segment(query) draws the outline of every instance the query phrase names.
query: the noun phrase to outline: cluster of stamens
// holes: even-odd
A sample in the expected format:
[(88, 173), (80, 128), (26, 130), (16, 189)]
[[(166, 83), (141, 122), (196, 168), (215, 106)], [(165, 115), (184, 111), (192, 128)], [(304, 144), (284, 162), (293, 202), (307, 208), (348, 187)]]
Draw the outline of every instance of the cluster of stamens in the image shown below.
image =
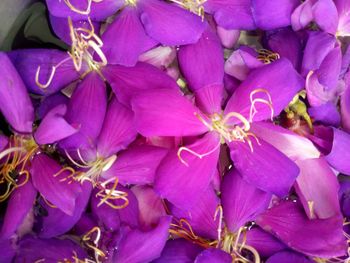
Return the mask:
[[(69, 57), (64, 59), (54, 66), (52, 66), (48, 79), (46, 83), (40, 83), (40, 71), (41, 67), (39, 65), (36, 72), (35, 79), (37, 86), (43, 89), (48, 88), (52, 82), (56, 72), (59, 67), (60, 67), (68, 61), (72, 60), (74, 67), (77, 72), (81, 73), (81, 78), (84, 78), (89, 72), (93, 71), (97, 72), (103, 80), (105, 79), (101, 71), (102, 68), (107, 65), (107, 59), (102, 50), (103, 43), (99, 36), (95, 32), (95, 30), (91, 20), (88, 18), (90, 29), (84, 28), (74, 28), (71, 18), (68, 18), (68, 23), (70, 30), (70, 35), (72, 43), (71, 45), (71, 49), (68, 53)], [(88, 67), (88, 69), (82, 72), (80, 71), (84, 68), (85, 62)], [(95, 54), (98, 58), (98, 61), (94, 59)]]
[(204, 20), (205, 10), (203, 4), (208, 0), (170, 0), (170, 1), (175, 3), (195, 14), (196, 14), (202, 18), (202, 22)]
[(0, 195), (0, 202), (2, 202), (8, 198), (15, 189), (22, 186), (28, 182), (29, 178), (29, 172), (27, 169), (27, 164), (38, 149), (37, 145), (32, 137), (20, 136), (15, 135), (10, 138), (9, 143), (9, 147), (0, 153), (0, 160), (6, 157), (5, 161), (0, 164), (0, 184), (6, 184), (6, 189), (4, 193)]
[(281, 58), (279, 54), (266, 49), (260, 49), (256, 51), (258, 52), (258, 54), (257, 59), (261, 61), (265, 64), (269, 64)]
[[(260, 88), (253, 90), (250, 94), (250, 99), (251, 105), (248, 119), (241, 114), (237, 112), (230, 112), (225, 115), (216, 113), (208, 117), (206, 116), (202, 116), (198, 113), (194, 113), (197, 118), (207, 127), (209, 131), (215, 131), (220, 135), (222, 144), (226, 142), (228, 143), (236, 141), (248, 144), (252, 152), (254, 151), (252, 142), (251, 137), (255, 139), (259, 145), (259, 141), (255, 134), (249, 131), (255, 115), (257, 114), (256, 104), (259, 103), (265, 104), (271, 111), (271, 121), (274, 115), (274, 111), (271, 97), (268, 91), (264, 89)], [(184, 151), (188, 152), (197, 157), (201, 159), (206, 156), (210, 155), (220, 147), (220, 143), (209, 151), (204, 153), (198, 153), (191, 149), (187, 147), (180, 147), (177, 154), (181, 162), (188, 166), (188, 163), (181, 157), (181, 153)], [(254, 95), (259, 94), (265, 94), (266, 98), (258, 97)]]

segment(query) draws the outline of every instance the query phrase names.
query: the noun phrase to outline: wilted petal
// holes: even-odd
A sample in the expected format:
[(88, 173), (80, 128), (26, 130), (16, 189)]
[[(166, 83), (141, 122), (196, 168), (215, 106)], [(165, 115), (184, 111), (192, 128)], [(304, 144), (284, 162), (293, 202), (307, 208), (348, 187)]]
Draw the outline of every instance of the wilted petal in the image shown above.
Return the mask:
[(42, 217), (39, 229), (39, 236), (43, 238), (49, 238), (61, 235), (69, 231), (79, 220), (87, 206), (92, 189), (91, 185), (88, 181), (81, 186), (79, 186), (80, 193), (77, 196), (73, 213), (69, 215), (61, 211), (60, 209), (51, 207), (44, 203), (44, 208), (48, 212), (47, 216)]
[(232, 262), (232, 258), (231, 255), (219, 249), (214, 248), (210, 248), (205, 250), (199, 254), (194, 262), (195, 263), (204, 263), (208, 262), (215, 263), (230, 263)]
[(69, 102), (67, 113), (65, 117), (68, 123), (79, 130), (79, 132), (70, 137), (67, 138), (60, 142), (60, 147), (67, 149), (73, 148), (73, 149), (92, 145), (100, 133), (105, 115), (107, 106), (107, 100), (105, 84), (98, 74), (90, 73), (83, 80), (76, 88)]
[(34, 134), (35, 141), (40, 145), (51, 144), (58, 141), (68, 137), (78, 132), (77, 129), (73, 128), (64, 118), (67, 110), (67, 105), (61, 104), (52, 109), (42, 120), (40, 124)]
[(107, 111), (100, 134), (97, 140), (97, 151), (100, 156), (108, 157), (122, 149), (125, 149), (136, 137), (137, 133), (134, 127), (133, 123), (134, 119), (133, 120), (134, 115), (132, 111), (118, 102), (118, 101), (114, 96), (112, 100), (109, 104)]
[(102, 38), (104, 45), (102, 49), (107, 58), (109, 63), (114, 64), (118, 64), (128, 66), (134, 66), (138, 60), (138, 57), (144, 52), (148, 50), (157, 44), (157, 42), (146, 35), (142, 24), (139, 17), (138, 10), (133, 7), (125, 7), (112, 23), (107, 28), (105, 32), (103, 33)]
[(190, 102), (187, 98), (182, 95), (180, 91), (165, 89), (156, 89), (141, 93), (133, 98), (132, 103), (132, 107), (135, 114), (135, 124), (138, 131), (144, 136), (188, 136), (201, 134), (207, 131), (209, 129), (194, 115), (200, 113), (199, 109)]
[[(238, 112), (248, 119), (249, 119), (252, 102), (249, 96), (252, 96), (252, 99), (257, 98), (268, 100), (268, 94), (271, 98), (273, 110), (273, 115), (276, 116), (285, 108), (295, 95), (304, 85), (304, 81), (301, 77), (295, 70), (292, 65), (287, 59), (282, 58), (268, 65), (266, 65), (252, 71), (245, 80), (236, 90), (228, 102), (224, 113), (234, 112)], [(264, 120), (271, 117), (271, 108), (264, 103), (258, 102), (254, 104), (257, 111), (253, 119), (255, 121)]]
[(167, 149), (159, 147), (148, 145), (143, 145), (139, 146), (134, 146), (129, 148), (123, 152), (118, 155), (117, 159), (113, 165), (106, 171), (102, 173), (103, 178), (108, 178), (117, 177), (121, 184), (152, 184), (154, 181), (157, 167), (168, 151)]
[(166, 3), (158, 0), (150, 0), (146, 1), (141, 1), (140, 4), (141, 20), (144, 26), (146, 32), (149, 36), (158, 41), (165, 46), (184, 45), (194, 43), (198, 41), (206, 26), (206, 22), (202, 22), (200, 17), (190, 12), (175, 5)]
[(240, 173), (242, 175), (243, 179), (264, 191), (275, 194), (280, 197), (286, 196), (294, 183), (296, 178), (299, 174), (299, 170), (296, 164), (270, 144), (259, 138), (259, 145), (254, 138), (251, 139), (252, 145), (252, 151), (248, 144), (249, 143), (235, 142), (229, 143), (230, 149), (230, 154), (236, 168)]
[(200, 247), (184, 239), (175, 239), (173, 240), (169, 239), (164, 248), (160, 257), (154, 261), (152, 262), (155, 263), (193, 263), (196, 257), (203, 249)]
[(286, 245), (267, 232), (258, 227), (251, 229), (247, 232), (247, 244), (255, 248), (258, 252), (260, 256), (264, 257), (268, 257), (278, 252), (287, 248)]
[(347, 247), (345, 239), (342, 229), (342, 218), (338, 217), (333, 217), (326, 219), (319, 219), (309, 220), (299, 202), (288, 201), (284, 201), (260, 215), (256, 220), (257, 224), (267, 231), (270, 232), (293, 249), (306, 255), (327, 258), (345, 255)]
[[(10, 58), (17, 69), (29, 91), (42, 95), (49, 95), (54, 93), (63, 88), (70, 83), (79, 78), (79, 74), (75, 69), (72, 60), (66, 52), (50, 49), (24, 49), (10, 52), (9, 54)], [(38, 67), (40, 67), (39, 83), (47, 83), (51, 75), (53, 66), (57, 66), (61, 62), (63, 62), (56, 70), (49, 86), (45, 89), (40, 88), (36, 83), (35, 78)]]
[(10, 239), (11, 237), (16, 231), (30, 211), (33, 207), (36, 198), (37, 192), (33, 186), (32, 182), (30, 180), (22, 186), (15, 189), (11, 195), (8, 203), (5, 215), (3, 221), (0, 234), (0, 239)]
[(62, 167), (55, 161), (46, 155), (44, 154), (39, 154), (34, 157), (32, 161), (32, 165), (30, 170), (32, 177), (34, 187), (40, 192), (42, 196), (65, 213), (69, 215), (73, 214), (75, 207), (76, 199), (79, 193), (76, 184), (68, 184), (68, 180), (64, 181), (60, 180), (65, 178), (71, 174), (67, 171), (61, 171)]
[[(60, 17), (70, 17), (74, 20), (79, 20), (87, 18), (87, 14), (92, 20), (96, 20), (101, 21), (110, 16), (114, 14), (117, 10), (123, 6), (124, 2), (123, 0), (110, 0), (96, 1), (92, 1), (90, 11), (85, 14), (81, 14), (73, 10), (67, 5), (65, 1), (47, 0), (46, 1), (50, 14)], [(87, 10), (88, 4), (89, 1), (83, 0), (70, 0), (69, 2), (78, 10), (84, 11)]]
[(137, 229), (131, 230), (122, 237), (118, 245), (118, 248), (113, 258), (113, 262), (133, 263), (142, 262), (149, 262), (159, 257), (164, 247), (168, 237), (168, 231), (172, 217), (166, 216), (160, 219), (160, 223), (153, 229), (147, 232), (143, 232)]
[[(175, 205), (184, 209), (190, 208), (192, 206), (199, 200), (201, 193), (207, 189), (216, 170), (220, 147), (220, 140), (217, 134), (213, 133), (208, 133), (203, 138), (199, 139), (190, 145), (186, 145), (186, 148), (197, 154), (201, 154), (205, 155), (201, 158), (185, 150), (179, 153), (175, 150), (171, 150), (161, 163), (157, 171), (157, 175), (155, 184), (155, 188), (162, 198), (165, 198)], [(181, 162), (179, 156), (180, 156), (182, 160)]]
[(238, 171), (232, 170), (225, 175), (223, 181), (221, 185), (221, 197), (225, 221), (226, 225), (231, 232), (236, 232), (239, 228), (243, 226), (249, 221), (254, 220), (257, 215), (267, 209), (271, 199), (271, 194), (265, 192), (257, 188), (253, 185), (248, 183), (242, 179)]
[(208, 85), (223, 85), (224, 69), (224, 63), (223, 50), (220, 42), (217, 36), (211, 27), (208, 25), (202, 36), (197, 43), (180, 47), (178, 54), (178, 60), (180, 68), (192, 91), (196, 91)]
[(218, 227), (221, 219), (219, 215), (216, 216), (216, 212), (218, 208), (219, 203), (219, 199), (216, 194), (212, 186), (209, 186), (206, 190), (202, 192), (198, 198), (198, 201), (189, 209), (185, 209), (182, 207), (171, 206), (171, 214), (179, 220), (184, 219), (188, 222), (192, 229), (195, 234), (201, 237), (211, 239), (217, 239), (218, 235)]
[(311, 263), (316, 262), (308, 258), (301, 254), (295, 252), (289, 251), (281, 251), (283, 252), (279, 252), (269, 258), (266, 262), (267, 263), (282, 263), (280, 262), (287, 263)]
[(306, 213), (311, 219), (316, 217), (319, 218), (328, 218), (340, 214), (340, 210), (338, 197), (339, 185), (336, 176), (323, 158), (318, 158), (314, 159), (309, 159), (297, 161), (298, 166), (301, 170), (296, 182), (296, 191), (304, 207)]
[(104, 75), (110, 84), (119, 101), (127, 106), (130, 106), (130, 101), (132, 96), (138, 93), (142, 93), (146, 90), (151, 89), (171, 89), (178, 90), (179, 88), (174, 80), (164, 72), (153, 66), (146, 63), (139, 62), (133, 67), (127, 67), (116, 65), (108, 65), (103, 71)]
[(30, 98), (28, 94), (25, 86), (20, 76), (17, 72), (16, 69), (9, 58), (6, 53), (0, 52), (0, 62), (1, 66), (0, 75), (0, 109), (2, 113), (11, 126), (17, 131), (21, 133), (29, 133), (32, 131), (32, 127), (34, 119), (34, 110)]

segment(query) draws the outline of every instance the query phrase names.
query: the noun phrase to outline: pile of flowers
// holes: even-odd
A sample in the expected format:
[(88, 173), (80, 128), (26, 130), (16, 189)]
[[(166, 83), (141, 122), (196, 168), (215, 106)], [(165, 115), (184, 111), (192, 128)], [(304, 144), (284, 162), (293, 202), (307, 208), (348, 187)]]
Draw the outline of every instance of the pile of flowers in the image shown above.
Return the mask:
[(46, 0), (51, 27), (57, 36), (69, 46), (68, 50), (50, 48), (20, 49), (0, 53), (0, 108), (3, 121), (0, 138), (0, 201), (4, 204), (0, 224), (0, 262), (59, 262), (64, 263), (113, 262), (117, 263), (206, 262), (275, 263), (348, 262), (350, 202), (350, 116), (350, 41), (350, 0)]

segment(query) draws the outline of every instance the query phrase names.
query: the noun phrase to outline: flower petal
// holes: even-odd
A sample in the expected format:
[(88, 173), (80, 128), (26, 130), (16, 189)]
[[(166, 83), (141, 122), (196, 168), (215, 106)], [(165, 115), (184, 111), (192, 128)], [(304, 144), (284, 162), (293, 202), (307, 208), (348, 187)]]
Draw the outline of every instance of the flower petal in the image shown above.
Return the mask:
[(283, 197), (287, 195), (295, 180), (299, 173), (299, 169), (296, 164), (279, 151), (274, 147), (260, 138), (258, 144), (254, 137), (251, 141), (253, 150), (249, 147), (248, 143), (236, 142), (229, 143), (230, 149), (230, 154), (236, 168), (240, 173), (242, 175), (243, 179), (264, 191), (275, 194), (280, 197)]
[(29, 96), (22, 80), (16, 70), (14, 66), (9, 58), (6, 53), (0, 52), (0, 61), (1, 65), (0, 78), (0, 109), (2, 113), (11, 126), (17, 131), (21, 133), (29, 133), (32, 131), (32, 127), (34, 119), (34, 110)]
[(342, 125), (345, 131), (350, 132), (350, 87), (348, 84), (348, 86), (343, 94), (342, 94), (340, 102), (341, 109)]
[(306, 255), (317, 257), (328, 258), (345, 255), (347, 247), (342, 228), (342, 217), (333, 217), (326, 219), (319, 219), (309, 220), (305, 214), (300, 202), (286, 201), (282, 201), (281, 203), (261, 214), (256, 221), (257, 224), (267, 231), (270, 232), (293, 249)]
[(182, 95), (180, 91), (165, 89), (154, 89), (138, 95), (134, 96), (132, 102), (132, 107), (135, 114), (135, 124), (138, 132), (145, 136), (188, 136), (201, 134), (207, 131), (209, 129), (194, 115), (200, 113), (199, 109), (192, 104), (187, 98)]
[(184, 45), (194, 43), (198, 41), (206, 26), (206, 22), (202, 22), (200, 17), (190, 12), (175, 5), (166, 3), (158, 0), (149, 0), (145, 1), (140, 1), (141, 20), (144, 26), (146, 32), (149, 36), (158, 41), (165, 46), (169, 46)]
[[(157, 175), (155, 185), (155, 190), (159, 193), (162, 198), (165, 198), (175, 205), (184, 209), (187, 209), (194, 205), (199, 199), (202, 192), (207, 190), (211, 180), (216, 170), (219, 154), (220, 139), (216, 133), (208, 133), (202, 138), (185, 147), (196, 154), (203, 154), (205, 155), (201, 158), (185, 150), (183, 150), (180, 154), (175, 150), (171, 150), (161, 163), (157, 171)], [(183, 161), (180, 161), (178, 154), (179, 155)]]
[(350, 156), (349, 148), (350, 146), (350, 135), (347, 133), (338, 129), (333, 128), (333, 141), (331, 150), (329, 154), (325, 156), (326, 159), (330, 165), (340, 172), (350, 175), (350, 163), (346, 160), (349, 160)]
[(232, 233), (237, 232), (239, 228), (243, 226), (249, 221), (254, 220), (257, 215), (267, 209), (269, 205), (272, 195), (260, 190), (253, 185), (249, 184), (241, 178), (241, 176), (237, 170), (233, 169), (225, 175), (223, 180), (221, 184), (221, 199), (224, 213), (225, 223), (228, 228)]
[(311, 107), (307, 110), (311, 118), (313, 118), (315, 122), (319, 122), (325, 125), (327, 125), (335, 127), (339, 127), (340, 125), (341, 118), (337, 108), (332, 102), (328, 102), (324, 104), (317, 107)]
[(297, 263), (295, 262), (302, 263), (311, 263), (316, 262), (308, 258), (301, 254), (290, 251), (284, 251), (277, 253), (269, 258), (268, 259), (266, 262), (267, 263), (281, 263), (279, 262), (288, 263)]
[(227, 253), (222, 250), (214, 248), (210, 248), (205, 250), (199, 254), (194, 262), (195, 263), (204, 263), (208, 262), (215, 263), (230, 263), (232, 262), (232, 258), (230, 254)]
[[(331, 34), (336, 34), (338, 25), (338, 19), (339, 21), (337, 9), (335, 3), (331, 0), (319, 0), (313, 5), (312, 10), (314, 18), (315, 21), (321, 30)], [(327, 17), (327, 19), (324, 18)]]
[(155, 46), (157, 42), (148, 36), (146, 35), (137, 10), (133, 7), (126, 7), (121, 12), (107, 28), (105, 32), (103, 33), (102, 38), (104, 45), (102, 49), (107, 58), (109, 63), (114, 64), (118, 64), (126, 66), (134, 66), (137, 62), (140, 55), (144, 52)]

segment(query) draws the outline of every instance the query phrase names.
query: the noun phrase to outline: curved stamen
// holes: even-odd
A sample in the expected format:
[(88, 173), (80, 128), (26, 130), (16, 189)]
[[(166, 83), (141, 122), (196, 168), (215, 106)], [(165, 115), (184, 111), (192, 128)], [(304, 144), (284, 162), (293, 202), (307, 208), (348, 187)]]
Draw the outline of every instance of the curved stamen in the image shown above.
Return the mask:
[[(98, 227), (93, 227), (91, 230), (82, 237), (82, 241), (84, 244), (86, 246), (94, 251), (96, 263), (101, 263), (100, 258), (101, 256), (102, 260), (106, 257), (106, 255), (102, 250), (98, 248), (98, 244), (101, 238), (101, 229)], [(96, 235), (94, 239), (92, 239), (92, 235), (94, 234)]]
[(103, 0), (87, 0), (87, 6), (85, 10), (82, 10), (74, 6), (70, 1), (71, 0), (64, 0), (64, 1), (66, 4), (72, 11), (82, 15), (89, 15), (91, 11), (91, 8), (92, 2), (100, 2)]
[[(100, 184), (102, 189), (96, 194), (96, 197), (101, 197), (101, 199), (98, 205), (97, 204), (98, 207), (105, 203), (106, 204), (115, 209), (121, 209), (126, 207), (129, 203), (129, 201), (127, 197), (128, 193), (122, 191), (116, 190), (118, 183), (118, 178), (114, 179), (115, 178), (112, 178)], [(125, 202), (121, 205), (114, 205), (116, 204), (110, 202), (109, 200), (118, 200), (120, 199), (124, 201)], [(115, 180), (115, 181), (113, 185), (109, 190), (107, 186), (111, 181)]]
[[(250, 100), (251, 104), (250, 111), (249, 122), (253, 122), (253, 119), (256, 113), (258, 112), (255, 107), (255, 104), (259, 102), (267, 105), (271, 111), (271, 120), (273, 120), (274, 112), (272, 100), (270, 93), (265, 89), (261, 88), (253, 90), (250, 94)], [(254, 95), (258, 93), (265, 93), (268, 99), (267, 100), (262, 98), (254, 98)]]
[(222, 226), (223, 220), (223, 209), (221, 205), (218, 205), (215, 212), (214, 217), (214, 221), (216, 221), (218, 214), (219, 216), (219, 222), (217, 231), (218, 235), (218, 239), (217, 237), (218, 242), (216, 247), (219, 248), (221, 244), (222, 233), (222, 229), (223, 225)]

